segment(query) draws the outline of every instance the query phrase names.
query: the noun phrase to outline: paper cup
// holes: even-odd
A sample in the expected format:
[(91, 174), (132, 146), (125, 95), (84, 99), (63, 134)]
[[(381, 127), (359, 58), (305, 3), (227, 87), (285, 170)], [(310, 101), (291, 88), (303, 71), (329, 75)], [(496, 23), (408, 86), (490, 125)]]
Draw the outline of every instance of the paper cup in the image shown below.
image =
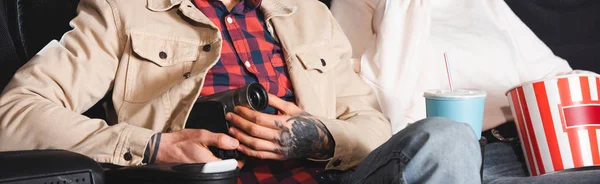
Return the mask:
[(482, 126), (484, 110), (484, 100), (487, 94), (483, 91), (477, 90), (471, 90), (457, 89), (453, 91), (447, 90), (427, 90), (424, 95), (426, 99), (426, 113), (427, 117), (442, 117), (451, 119), (463, 123), (469, 124), (473, 129), (477, 139), (481, 139)]
[(600, 80), (600, 75), (586, 75), (576, 74), (550, 78), (526, 83), (511, 90), (507, 94), (512, 112), (515, 117), (515, 122), (529, 171), (532, 176), (536, 176), (557, 171), (588, 166), (600, 165), (600, 104), (599, 100)]

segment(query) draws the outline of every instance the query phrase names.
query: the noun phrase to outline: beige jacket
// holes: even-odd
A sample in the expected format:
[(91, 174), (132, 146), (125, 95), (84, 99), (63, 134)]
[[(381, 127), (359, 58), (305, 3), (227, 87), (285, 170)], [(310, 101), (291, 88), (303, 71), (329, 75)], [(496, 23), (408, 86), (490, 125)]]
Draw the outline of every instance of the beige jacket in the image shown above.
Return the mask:
[[(191, 107), (198, 97), (206, 72), (218, 61), (223, 41), (216, 26), (188, 0), (82, 0), (79, 6), (78, 15), (71, 23), (73, 30), (65, 34), (60, 41), (52, 41), (29, 62), (19, 70), (0, 98), (0, 151), (14, 150), (60, 148), (82, 153), (100, 162), (128, 165), (140, 164), (148, 139), (156, 132), (168, 132), (182, 130)], [(268, 30), (278, 38), (282, 45), (286, 61), (299, 107), (320, 118), (332, 134), (336, 144), (334, 155), (326, 169), (345, 169), (357, 165), (368, 153), (391, 137), (390, 123), (380, 112), (378, 102), (371, 89), (353, 71), (350, 63), (351, 47), (339, 26), (324, 5), (315, 0), (263, 0), (261, 8), (265, 15)], [(107, 122), (101, 119), (91, 119), (80, 114), (98, 102), (109, 90), (113, 90), (114, 122)], [(203, 45), (211, 45), (213, 49), (208, 52), (203, 51)], [(160, 52), (166, 52), (168, 57), (164, 60), (159, 57)], [(125, 159), (128, 154), (134, 155), (132, 159)], [(342, 164), (332, 164), (339, 160)]]

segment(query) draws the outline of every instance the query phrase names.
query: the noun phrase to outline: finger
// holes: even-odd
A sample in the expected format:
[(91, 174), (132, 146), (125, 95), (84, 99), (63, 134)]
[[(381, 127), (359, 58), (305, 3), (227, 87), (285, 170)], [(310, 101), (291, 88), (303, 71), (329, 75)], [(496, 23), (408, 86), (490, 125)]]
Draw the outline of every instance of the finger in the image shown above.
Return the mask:
[(237, 127), (243, 131), (255, 137), (264, 139), (272, 141), (275, 140), (274, 138), (278, 137), (278, 130), (269, 127), (269, 128), (252, 122), (246, 119), (239, 115), (232, 113), (228, 113), (227, 116), (227, 120), (235, 127)]
[(280, 160), (284, 160), (284, 156), (281, 154), (276, 153), (272, 152), (262, 151), (257, 151), (250, 148), (246, 146), (241, 144), (238, 148), (238, 152), (239, 151), (247, 155), (248, 156), (254, 157), (260, 159), (265, 159)]
[(253, 149), (253, 150), (264, 151), (276, 152), (277, 150), (281, 150), (280, 146), (275, 143), (276, 142), (253, 137), (238, 129), (231, 127), (229, 133), (233, 136), (240, 141), (240, 143)]
[(269, 105), (285, 113), (286, 114), (293, 116), (301, 114), (303, 111), (303, 110), (293, 103), (283, 100), (275, 95), (271, 94), (268, 94), (269, 101)]
[(238, 115), (249, 121), (262, 126), (277, 130), (282, 129), (274, 122), (278, 119), (280, 119), (279, 116), (267, 114), (255, 111), (246, 107), (240, 106), (234, 108), (234, 112)]
[(205, 130), (199, 130), (201, 131), (200, 140), (199, 140), (201, 144), (208, 146), (212, 146), (226, 150), (234, 150), (238, 147), (239, 143), (239, 141), (225, 134), (221, 133), (215, 133)]

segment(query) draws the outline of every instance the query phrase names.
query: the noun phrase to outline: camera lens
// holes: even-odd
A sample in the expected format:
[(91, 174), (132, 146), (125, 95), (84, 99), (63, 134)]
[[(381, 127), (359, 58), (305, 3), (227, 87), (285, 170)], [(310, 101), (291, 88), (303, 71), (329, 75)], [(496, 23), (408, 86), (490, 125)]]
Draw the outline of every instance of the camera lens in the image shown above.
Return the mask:
[(259, 98), (258, 94), (254, 93), (252, 93), (249, 95), (250, 101), (250, 103), (253, 104), (258, 104), (256, 103), (260, 102), (260, 96)]
[(266, 91), (263, 86), (258, 83), (253, 83), (248, 86), (247, 95), (248, 100), (249, 104), (253, 109), (258, 110), (263, 110), (267, 107), (268, 103), (268, 96)]
[(255, 110), (260, 111), (264, 110), (268, 105), (268, 95), (265, 89), (261, 84), (257, 83), (252, 83), (237, 89), (225, 91), (201, 98), (198, 102), (209, 101), (217, 101), (222, 102), (227, 112), (232, 112), (235, 106), (245, 106), (251, 108)]

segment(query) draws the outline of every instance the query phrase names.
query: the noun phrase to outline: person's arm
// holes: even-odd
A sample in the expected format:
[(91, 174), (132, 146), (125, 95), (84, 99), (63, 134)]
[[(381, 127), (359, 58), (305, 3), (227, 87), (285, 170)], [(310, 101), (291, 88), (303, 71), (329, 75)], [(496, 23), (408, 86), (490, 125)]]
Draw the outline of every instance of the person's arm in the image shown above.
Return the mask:
[(392, 134), (390, 122), (382, 113), (377, 98), (371, 87), (369, 86), (353, 71), (350, 59), (351, 57), (351, 46), (339, 25), (333, 17), (330, 17), (332, 28), (331, 48), (328, 52), (336, 54), (340, 59), (340, 63), (333, 69), (329, 72), (335, 72), (336, 79), (330, 79), (335, 81), (336, 99), (336, 119), (331, 119), (323, 117), (317, 117), (325, 126), (331, 134), (335, 144), (335, 148), (333, 152), (333, 157), (329, 159), (326, 169), (346, 170), (357, 165), (373, 150), (388, 140)]
[(0, 99), (0, 151), (40, 149), (63, 149), (81, 153), (99, 162), (110, 163), (121, 165), (133, 165), (140, 164), (148, 141), (155, 132), (142, 128), (123, 123), (110, 126), (102, 119), (91, 119), (80, 114), (102, 99), (111, 88), (125, 41), (123, 30), (118, 26), (119, 18), (118, 14), (106, 0), (82, 0), (78, 9), (78, 16), (70, 22), (73, 29), (65, 34), (60, 41), (52, 41), (17, 72), (12, 80), (6, 87)]
[(511, 36), (512, 40), (519, 52), (518, 64), (521, 65), (517, 67), (520, 71), (519, 72), (520, 82), (526, 82), (539, 79), (545, 77), (553, 76), (559, 73), (569, 72), (572, 70), (567, 61), (555, 55), (548, 46), (543, 43), (527, 25), (523, 23), (504, 1), (490, 2), (491, 3), (495, 3), (496, 11), (498, 13), (498, 17), (500, 23), (504, 22), (507, 30)]
[[(572, 70), (567, 61), (557, 56), (551, 51), (549, 47), (542, 42), (527, 25), (523, 23), (504, 1), (486, 1), (488, 10), (494, 16), (494, 21), (498, 27), (507, 33), (509, 40), (506, 40), (513, 49), (511, 54), (514, 55), (513, 61), (506, 61), (513, 66), (507, 67), (507, 72), (514, 73), (514, 76), (511, 76), (512, 80), (506, 79), (510, 84), (505, 86), (515, 87), (529, 81), (541, 79), (545, 77), (551, 77), (563, 73), (568, 73)], [(483, 127), (483, 131), (499, 126), (507, 121), (498, 121), (498, 119), (513, 119), (509, 111), (503, 111), (494, 109), (493, 111), (486, 111)], [(504, 106), (508, 110), (508, 101), (503, 100), (499, 101), (490, 101), (486, 102), (486, 107), (497, 106)], [(488, 91), (488, 94), (497, 93), (502, 97), (510, 88), (490, 88), (495, 91)]]
[(138, 165), (144, 163), (202, 163), (218, 160), (207, 147), (214, 146), (222, 149), (231, 150), (238, 148), (238, 141), (224, 134), (213, 133), (205, 130), (187, 129), (170, 133), (156, 133), (149, 129), (131, 125), (123, 122), (110, 126), (102, 119), (91, 119), (81, 114), (105, 96), (111, 87), (125, 43), (125, 35), (120, 24), (119, 14), (111, 5), (110, 0), (82, 0), (79, 5), (78, 16), (70, 22), (74, 29), (65, 34), (60, 42), (54, 41), (49, 44), (30, 61), (18, 71), (0, 98), (0, 151), (40, 149), (62, 149), (81, 153), (99, 162), (121, 165)]
[(422, 56), (425, 51), (428, 39), (431, 19), (430, 12), (431, 6), (427, 0), (350, 0), (346, 1), (333, 1), (332, 6), (332, 12), (351, 42), (353, 49), (352, 59), (355, 71), (359, 72), (364, 81), (368, 83), (376, 93), (384, 113), (391, 120), (393, 132), (398, 132), (411, 123), (420, 119), (411, 116), (413, 99), (420, 98), (416, 92), (423, 90), (423, 76), (424, 64)]

